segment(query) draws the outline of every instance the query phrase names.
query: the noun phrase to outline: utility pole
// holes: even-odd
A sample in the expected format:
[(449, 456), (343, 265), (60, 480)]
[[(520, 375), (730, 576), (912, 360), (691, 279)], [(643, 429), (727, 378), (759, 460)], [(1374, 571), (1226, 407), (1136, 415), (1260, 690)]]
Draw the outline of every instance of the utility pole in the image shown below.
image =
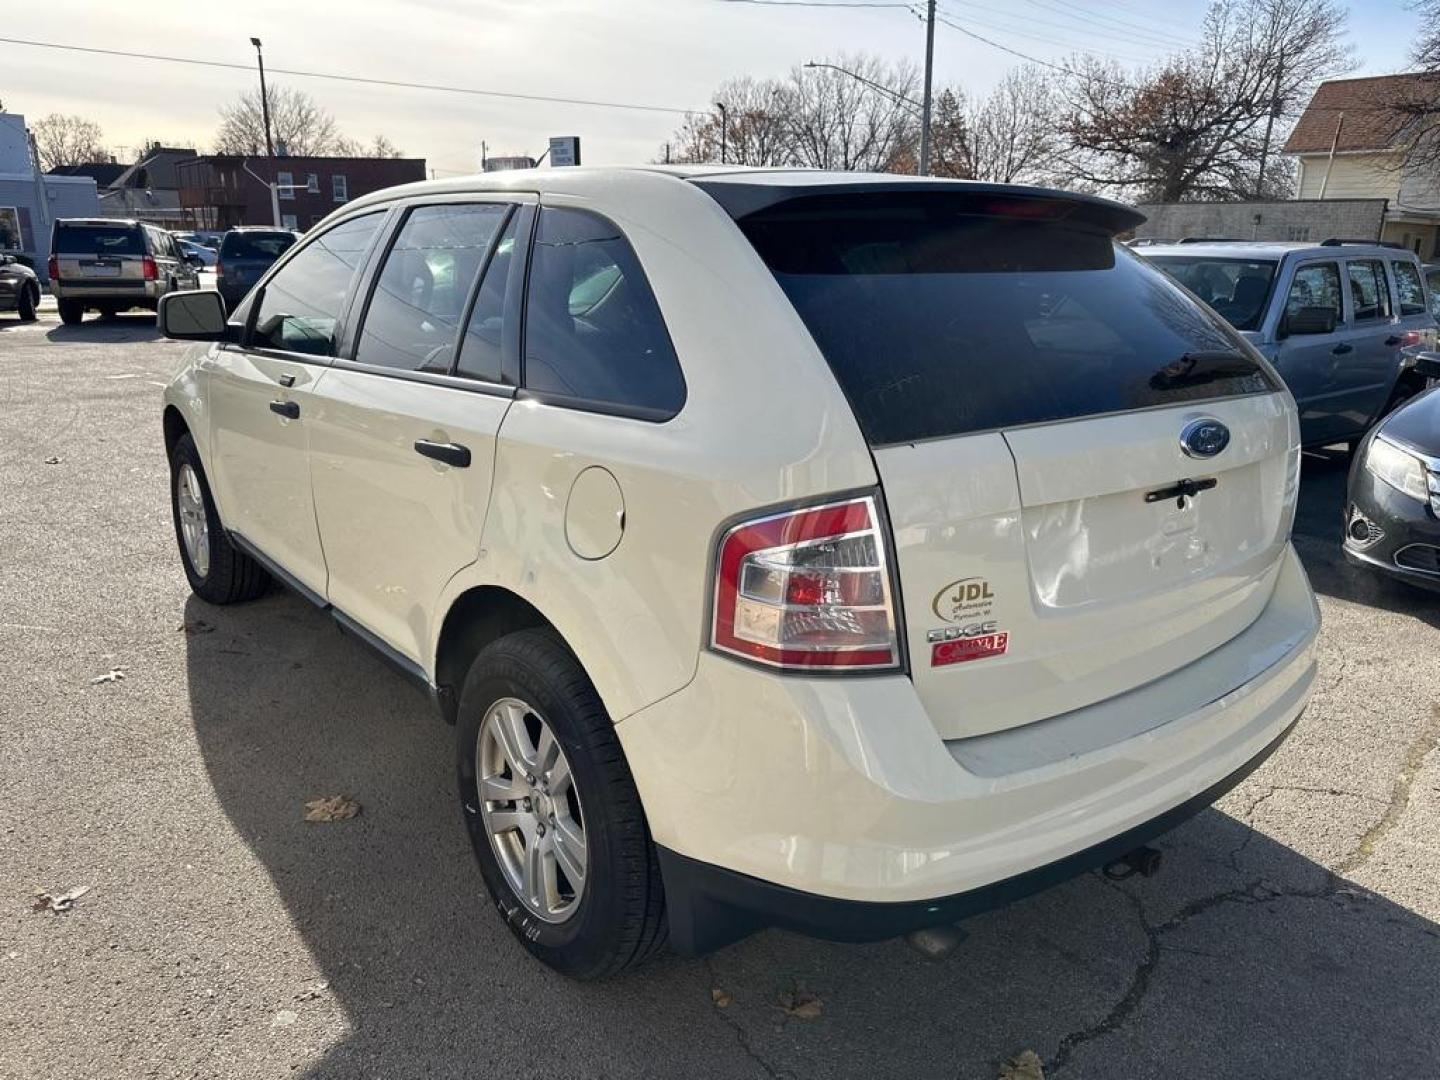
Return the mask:
[(1270, 149), (1273, 127), (1279, 108), (1279, 98), (1281, 81), (1284, 69), (1284, 55), (1282, 50), (1277, 57), (1277, 65), (1269, 114), (1267, 120), (1259, 161), (1256, 185), (1256, 197), (1262, 196), (1265, 172)]
[(721, 130), (720, 161), (721, 165), (726, 164), (726, 139), (728, 127), (728, 114), (726, 105), (722, 102), (717, 101), (716, 104), (719, 110), (721, 117)]
[(263, 64), (262, 43), (258, 37), (251, 37), (250, 41), (256, 50), (260, 82), (263, 124), (264, 123), (267, 153), (267, 157), (275, 157), (271, 131), (271, 125)]
[(926, 29), (926, 46), (924, 76), (924, 88), (922, 110), (922, 124), (918, 175), (925, 176), (930, 175), (932, 97), (934, 33), (936, 14), (936, 0), (927, 0)]

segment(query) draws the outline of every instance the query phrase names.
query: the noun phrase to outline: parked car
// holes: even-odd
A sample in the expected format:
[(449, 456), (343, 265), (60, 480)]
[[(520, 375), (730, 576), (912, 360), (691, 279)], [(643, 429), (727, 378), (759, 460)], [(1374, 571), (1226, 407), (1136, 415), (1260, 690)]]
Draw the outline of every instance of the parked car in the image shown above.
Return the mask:
[(67, 326), (79, 323), (88, 309), (107, 316), (137, 307), (155, 311), (159, 298), (175, 290), (198, 288), (196, 266), (184, 256), (169, 232), (134, 220), (106, 218), (57, 219), (53, 226), (48, 270), (51, 291), (56, 297), (60, 318)]
[(197, 268), (204, 269), (214, 267), (218, 260), (218, 250), (201, 244), (177, 238), (176, 242), (184, 256)]
[(234, 309), (254, 285), (284, 252), (296, 243), (299, 234), (289, 230), (257, 227), (241, 227), (229, 230), (222, 240), (216, 265), (217, 287), (230, 309)]
[(1345, 442), (1353, 446), (1380, 417), (1425, 387), (1426, 381), (1412, 369), (1414, 354), (1435, 347), (1436, 323), (1418, 260), (1413, 253), (1385, 245), (1335, 240), (1317, 244), (1203, 241), (1143, 249), (1143, 256), (1164, 269), (1222, 315), (1273, 363), (1298, 401), (1303, 444), (1310, 446)]
[(278, 578), (408, 673), (456, 727), (459, 801), (485, 884), (508, 926), (537, 958), (577, 978), (611, 974), (670, 944), (696, 954), (770, 925), (853, 942), (955, 921), (1119, 857), (1149, 869), (1142, 843), (1208, 805), (1274, 750), (1294, 726), (1315, 681), (1316, 604), (1289, 539), (1301, 465), (1295, 403), (1267, 361), (1223, 320), (1112, 238), (1140, 216), (1105, 199), (1021, 187), (812, 171), (645, 168), (490, 175), (407, 186), (358, 198), (311, 230), (228, 317), (215, 291), (168, 296), (159, 324), (173, 338), (208, 341), (167, 386), (162, 412), (180, 560), (196, 595), (218, 605), (251, 599)]
[(1431, 312), (1440, 319), (1440, 265), (1428, 264), (1424, 266), (1427, 289), (1430, 299)]
[(15, 255), (0, 253), (0, 311), (15, 311), (22, 321), (34, 321), (37, 317), (37, 311), (41, 296), (38, 278), (34, 271), (16, 259)]
[[(1345, 556), (1351, 562), (1426, 588), (1440, 590), (1440, 388), (1432, 389), (1410, 400), (1379, 424), (1361, 444), (1350, 470), (1346, 515)], [(1440, 353), (1425, 353), (1418, 362), (1433, 378), (1440, 378)]]
[(177, 232), (172, 234), (179, 240), (205, 247), (217, 252), (224, 235), (224, 231), (201, 230), (197, 231)]

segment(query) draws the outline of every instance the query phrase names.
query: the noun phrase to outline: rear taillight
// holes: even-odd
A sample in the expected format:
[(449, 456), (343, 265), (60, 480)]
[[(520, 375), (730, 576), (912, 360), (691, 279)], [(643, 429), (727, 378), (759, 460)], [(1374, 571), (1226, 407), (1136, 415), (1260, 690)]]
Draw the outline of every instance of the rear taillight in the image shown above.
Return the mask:
[(51, 254), (48, 259), (47, 268), (49, 280), (53, 281), (58, 280), (60, 276), (58, 258), (55, 254)]
[(1424, 334), (1420, 331), (1411, 330), (1409, 331), (1403, 331), (1400, 335), (1400, 348), (1407, 348), (1417, 346), (1423, 343), (1425, 339)]
[(142, 274), (145, 281), (152, 281), (158, 279), (158, 267), (153, 257), (145, 256), (142, 261)]
[(775, 667), (805, 670), (836, 668), (849, 670), (895, 668), (900, 665), (899, 634), (893, 603), (885, 540), (874, 498), (868, 496), (759, 518), (731, 528), (722, 539), (717, 563), (711, 647)]

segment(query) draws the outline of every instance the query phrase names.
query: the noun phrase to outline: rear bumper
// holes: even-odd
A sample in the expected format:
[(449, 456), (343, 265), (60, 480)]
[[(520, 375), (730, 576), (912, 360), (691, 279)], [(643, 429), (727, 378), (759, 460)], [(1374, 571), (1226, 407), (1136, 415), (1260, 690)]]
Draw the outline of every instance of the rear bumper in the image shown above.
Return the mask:
[(51, 292), (57, 299), (76, 300), (88, 303), (118, 301), (128, 301), (135, 304), (156, 301), (165, 292), (164, 281), (139, 281), (131, 284), (105, 283), (58, 282), (52, 281)]
[(827, 680), (780, 678), (706, 653), (690, 686), (624, 720), (617, 727), (662, 857), (673, 941), (680, 950), (703, 951), (770, 924), (842, 940), (876, 939), (955, 919), (1035, 891), (1131, 849), (1202, 809), (1271, 754), (1299, 718), (1314, 682), (1318, 610), (1294, 551), (1288, 550), (1271, 601), (1255, 624), (1223, 648), (1114, 702), (976, 739), (941, 740), (905, 676)]

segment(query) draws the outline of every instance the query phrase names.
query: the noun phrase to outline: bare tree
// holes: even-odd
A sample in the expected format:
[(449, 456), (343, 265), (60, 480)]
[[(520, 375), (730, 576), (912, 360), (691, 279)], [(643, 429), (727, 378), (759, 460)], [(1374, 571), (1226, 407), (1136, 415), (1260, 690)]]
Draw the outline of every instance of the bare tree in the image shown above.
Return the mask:
[(61, 166), (76, 165), (108, 160), (109, 154), (104, 145), (102, 131), (99, 125), (78, 115), (49, 114), (33, 123), (30, 129), (34, 137), (42, 169), (48, 170)]
[(734, 79), (717, 90), (715, 110), (689, 116), (672, 138), (670, 160), (680, 162), (720, 160), (722, 123), (726, 162), (755, 165), (795, 165), (844, 170), (913, 171), (914, 148), (918, 141), (918, 111), (913, 103), (918, 79), (910, 64), (891, 65), (873, 56), (850, 55), (813, 67), (795, 67), (784, 80)]
[[(332, 114), (314, 101), (307, 93), (282, 86), (271, 86), (268, 92), (272, 136), (277, 152), (282, 145), (288, 154), (296, 156), (324, 156), (333, 152), (339, 140), (336, 122)], [(221, 123), (215, 139), (215, 151), (222, 154), (261, 154), (266, 148), (265, 127), (259, 89), (242, 94), (230, 104), (220, 107)]]
[(1007, 183), (1035, 183), (1049, 181), (1059, 147), (1058, 132), (1060, 105), (1054, 74), (1037, 65), (1028, 65), (1011, 71), (986, 98), (972, 104), (968, 124), (971, 159), (971, 176), (975, 179)]
[(1217, 0), (1208, 11), (1200, 44), (1150, 70), (1131, 75), (1115, 65), (1088, 58), (1077, 61), (1066, 87), (1066, 106), (1060, 129), (1068, 143), (1063, 152), (1064, 174), (1072, 181), (1145, 199), (1169, 202), (1197, 198), (1234, 199), (1273, 194), (1282, 175), (1262, 173), (1285, 127), (1299, 114), (1318, 80), (1346, 69), (1351, 56), (1342, 39), (1347, 15), (1331, 0)]
[(1420, 32), (1410, 55), (1422, 77), (1407, 80), (1399, 94), (1387, 100), (1375, 100), (1361, 106), (1373, 110), (1388, 110), (1392, 112), (1393, 139), (1400, 151), (1397, 163), (1402, 170), (1415, 174), (1433, 174), (1440, 169), (1440, 0), (1419, 0), (1414, 6), (1420, 16)]
[(399, 158), (404, 156), (404, 152), (397, 147), (384, 134), (378, 134), (368, 144), (344, 137), (338, 138), (327, 152), (336, 156), (364, 158)]

